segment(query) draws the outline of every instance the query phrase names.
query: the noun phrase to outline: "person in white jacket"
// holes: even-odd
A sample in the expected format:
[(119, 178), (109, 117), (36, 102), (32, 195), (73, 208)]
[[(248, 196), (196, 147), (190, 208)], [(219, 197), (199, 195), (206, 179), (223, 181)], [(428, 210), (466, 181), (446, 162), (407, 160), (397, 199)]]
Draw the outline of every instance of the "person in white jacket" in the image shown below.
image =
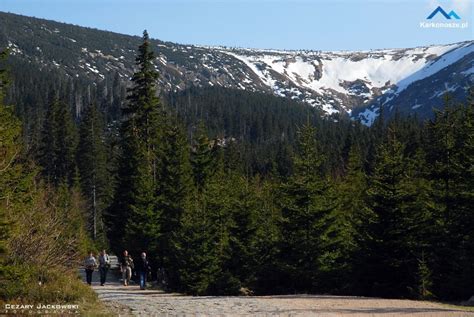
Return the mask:
[(86, 275), (86, 280), (89, 285), (91, 285), (92, 281), (92, 275), (94, 270), (97, 266), (97, 262), (94, 256), (92, 250), (89, 254), (89, 256), (85, 259), (84, 263)]
[(106, 280), (107, 272), (110, 266), (110, 260), (109, 256), (106, 251), (107, 250), (102, 250), (99, 256), (99, 263), (100, 281), (100, 285), (103, 286), (105, 284)]

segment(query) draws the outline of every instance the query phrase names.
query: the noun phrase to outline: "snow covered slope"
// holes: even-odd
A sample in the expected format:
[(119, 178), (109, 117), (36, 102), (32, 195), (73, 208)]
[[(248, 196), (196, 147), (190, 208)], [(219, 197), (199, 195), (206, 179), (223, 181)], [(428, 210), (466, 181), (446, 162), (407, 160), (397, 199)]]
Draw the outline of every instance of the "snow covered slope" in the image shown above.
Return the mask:
[(364, 108), (364, 105), (371, 104), (382, 96), (385, 104), (416, 82), (436, 74), (451, 65), (468, 56), (471, 64), (463, 72), (472, 84), (472, 68), (474, 45), (472, 41), (453, 44), (403, 49), (379, 50), (356, 52), (323, 52), (246, 50), (238, 49), (220, 49), (220, 51), (238, 59), (251, 69), (265, 85), (269, 87), (275, 94), (287, 96), (294, 99), (300, 99), (313, 105), (321, 107), (329, 113), (344, 111), (350, 113), (355, 108), (359, 108), (359, 115), (368, 125), (374, 120), (376, 111)]

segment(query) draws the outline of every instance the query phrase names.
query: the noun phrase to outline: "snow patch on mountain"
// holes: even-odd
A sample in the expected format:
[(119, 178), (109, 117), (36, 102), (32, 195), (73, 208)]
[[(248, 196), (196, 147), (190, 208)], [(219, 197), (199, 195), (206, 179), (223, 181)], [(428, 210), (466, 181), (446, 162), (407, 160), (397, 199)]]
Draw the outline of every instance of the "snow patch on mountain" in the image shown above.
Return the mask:
[[(395, 50), (377, 50), (365, 52), (312, 52), (305, 54), (299, 52), (277, 51), (244, 50), (238, 49), (225, 50), (221, 48), (220, 51), (234, 57), (243, 62), (270, 88), (275, 88), (275, 74), (279, 74), (297, 86), (308, 89), (323, 95), (328, 89), (344, 94), (356, 94), (344, 86), (344, 82), (353, 82), (357, 80), (362, 80), (370, 91), (364, 93), (366, 98), (374, 96), (373, 88), (381, 88), (391, 85), (397, 85), (400, 91), (406, 88), (411, 82), (427, 76), (448, 65), (462, 56), (472, 51), (472, 45), (463, 43), (447, 45)], [(451, 51), (450, 55), (440, 61), (432, 62), (435, 58), (444, 54)], [(434, 64), (429, 68), (423, 69), (427, 64)], [(315, 74), (320, 71), (320, 78)], [(417, 76), (410, 77), (413, 73)]]
[(224, 52), (231, 56), (241, 61), (249, 67), (260, 79), (264, 84), (271, 88), (275, 91), (279, 89), (275, 85), (275, 80), (273, 80), (271, 76), (266, 69), (261, 67), (263, 65), (258, 63), (252, 56), (248, 56), (240, 55), (229, 52)]
[(368, 126), (371, 126), (379, 114), (379, 108), (375, 107), (374, 107), (371, 109), (367, 108), (357, 116), (357, 120), (358, 119), (364, 124)]
[(474, 43), (464, 43), (459, 46), (451, 45), (452, 49), (445, 53), (438, 52), (437, 56), (441, 56), (424, 67), (408, 76), (407, 76), (402, 80), (397, 83), (398, 88), (396, 93), (398, 93), (407, 88), (410, 84), (414, 82), (425, 78), (435, 74), (444, 68), (454, 63), (468, 54), (474, 52)]

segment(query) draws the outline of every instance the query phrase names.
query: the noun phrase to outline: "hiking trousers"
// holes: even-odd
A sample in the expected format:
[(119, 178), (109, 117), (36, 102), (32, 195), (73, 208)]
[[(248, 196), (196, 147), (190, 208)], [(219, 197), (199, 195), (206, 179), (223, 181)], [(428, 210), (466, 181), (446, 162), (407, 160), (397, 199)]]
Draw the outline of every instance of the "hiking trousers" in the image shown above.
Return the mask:
[(128, 266), (124, 268), (122, 272), (123, 282), (126, 287), (129, 283), (131, 278), (131, 267)]
[(140, 273), (139, 271), (140, 285), (140, 289), (144, 290), (146, 286), (146, 284), (147, 272), (143, 271), (141, 271)]
[(86, 274), (86, 278), (87, 284), (91, 285), (92, 279), (92, 277), (93, 269), (85, 269)]
[(100, 274), (100, 284), (103, 285), (105, 284), (106, 280), (107, 273), (108, 269), (107, 267), (101, 267), (99, 268)]

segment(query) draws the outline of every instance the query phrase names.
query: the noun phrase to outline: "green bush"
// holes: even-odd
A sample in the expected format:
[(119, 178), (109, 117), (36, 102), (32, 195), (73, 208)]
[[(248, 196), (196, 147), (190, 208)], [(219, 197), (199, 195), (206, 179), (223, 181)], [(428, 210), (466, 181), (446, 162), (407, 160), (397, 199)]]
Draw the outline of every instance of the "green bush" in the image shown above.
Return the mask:
[(57, 303), (61, 304), (68, 303), (76, 303), (81, 301), (94, 302), (97, 300), (97, 296), (88, 286), (84, 284), (74, 272), (67, 271), (63, 272), (56, 270), (41, 270), (36, 267), (21, 265), (13, 266), (12, 265), (0, 266), (0, 273), (2, 277), (2, 288), (0, 288), (0, 299), (4, 301), (13, 301), (33, 303)]
[(28, 295), (29, 299), (35, 302), (60, 303), (76, 303), (81, 300), (88, 301), (97, 301), (97, 296), (88, 286), (81, 282), (77, 275), (70, 272), (49, 271), (45, 273), (42, 285), (37, 284), (29, 290)]
[(2, 287), (0, 287), (0, 300), (4, 301), (12, 299), (24, 297), (25, 295), (25, 291), (28, 290), (29, 285), (34, 278), (34, 273), (31, 269), (25, 266), (0, 265), (0, 280)]
[(220, 272), (214, 281), (209, 286), (207, 294), (223, 295), (225, 296), (234, 295), (238, 295), (241, 287), (242, 287), (240, 281), (229, 272), (225, 271), (226, 272)]

